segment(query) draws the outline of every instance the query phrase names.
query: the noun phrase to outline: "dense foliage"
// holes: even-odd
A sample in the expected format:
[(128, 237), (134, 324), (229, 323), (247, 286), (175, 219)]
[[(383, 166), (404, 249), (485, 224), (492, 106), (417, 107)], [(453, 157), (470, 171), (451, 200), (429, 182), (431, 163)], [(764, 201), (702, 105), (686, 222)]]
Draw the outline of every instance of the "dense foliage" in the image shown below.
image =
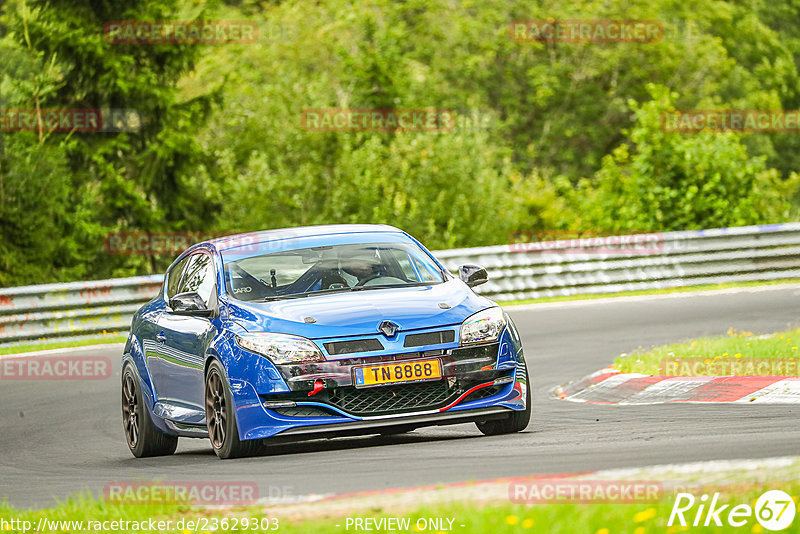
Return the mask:
[[(142, 123), (134, 130), (115, 132), (4, 131), (0, 125), (0, 286), (160, 272), (172, 257), (109, 254), (104, 245), (106, 234), (119, 231), (228, 233), (294, 225), (349, 222), (389, 223), (406, 229), (434, 249), (503, 243), (513, 234), (545, 229), (609, 232), (691, 229), (786, 221), (796, 217), (800, 137), (795, 133), (666, 133), (658, 121), (663, 112), (678, 109), (800, 109), (800, 5), (794, 0), (727, 1), (627, 0), (565, 2), (508, 0), (500, 2), (393, 0), (308, 2), (141, 0), (114, 3), (103, 0), (8, 0), (0, 9), (0, 109), (124, 108), (138, 111)], [(260, 28), (256, 43), (216, 44), (114, 44), (103, 38), (103, 25), (110, 20), (255, 20)], [(636, 19), (661, 21), (667, 33), (651, 43), (517, 42), (508, 37), (511, 20), (550, 19)], [(456, 127), (442, 131), (310, 131), (301, 120), (304, 110), (324, 108), (456, 110)]]

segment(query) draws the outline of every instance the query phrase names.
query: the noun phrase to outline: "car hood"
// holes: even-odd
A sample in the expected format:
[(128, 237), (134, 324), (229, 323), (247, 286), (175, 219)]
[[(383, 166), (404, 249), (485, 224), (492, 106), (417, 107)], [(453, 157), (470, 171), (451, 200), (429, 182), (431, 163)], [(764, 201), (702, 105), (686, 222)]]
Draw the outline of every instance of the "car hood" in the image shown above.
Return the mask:
[[(403, 288), (379, 289), (314, 296), (296, 299), (254, 303), (234, 300), (229, 305), (230, 318), (249, 331), (264, 331), (294, 334), (313, 339), (365, 335), (378, 333), (378, 325), (385, 320), (393, 321), (403, 331), (458, 324), (471, 315), (496, 304), (489, 299), (477, 295), (460, 280), (451, 280), (444, 283), (427, 286)], [(313, 318), (315, 322), (309, 323), (307, 318)]]

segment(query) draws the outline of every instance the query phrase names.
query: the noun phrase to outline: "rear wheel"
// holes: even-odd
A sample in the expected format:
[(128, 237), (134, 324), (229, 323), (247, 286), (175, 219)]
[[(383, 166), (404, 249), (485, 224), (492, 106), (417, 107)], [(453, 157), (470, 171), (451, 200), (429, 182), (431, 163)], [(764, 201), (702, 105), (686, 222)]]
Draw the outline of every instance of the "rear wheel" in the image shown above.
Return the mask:
[(528, 377), (526, 368), (526, 408), (521, 411), (513, 411), (508, 418), (480, 422), (476, 422), (477, 429), (485, 435), (499, 435), (519, 432), (526, 429), (530, 421), (532, 400), (531, 396), (530, 383)]
[(165, 434), (155, 426), (145, 405), (138, 378), (131, 367), (126, 365), (122, 378), (122, 404), (123, 426), (128, 447), (136, 458), (170, 455), (175, 452), (178, 442), (178, 437)]
[(206, 417), (209, 436), (213, 449), (219, 458), (224, 459), (251, 456), (261, 451), (263, 447), (261, 440), (240, 440), (230, 391), (221, 366), (217, 361), (211, 361), (206, 377), (205, 397), (206, 401)]

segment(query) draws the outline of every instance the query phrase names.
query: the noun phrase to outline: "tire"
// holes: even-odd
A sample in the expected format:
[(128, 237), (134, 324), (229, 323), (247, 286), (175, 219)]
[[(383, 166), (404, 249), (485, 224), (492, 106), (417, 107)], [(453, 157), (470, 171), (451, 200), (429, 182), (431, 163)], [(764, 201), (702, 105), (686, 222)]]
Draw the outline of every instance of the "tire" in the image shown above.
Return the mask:
[(130, 365), (126, 365), (122, 375), (122, 404), (123, 428), (129, 448), (134, 456), (138, 458), (173, 455), (178, 444), (178, 437), (166, 434), (159, 430), (154, 424), (144, 401), (138, 377)]
[(262, 451), (263, 447), (261, 440), (240, 440), (230, 390), (221, 365), (216, 361), (212, 361), (206, 374), (205, 391), (206, 418), (210, 441), (216, 455), (222, 459), (226, 459), (252, 456)]
[(476, 422), (476, 426), (480, 432), (487, 436), (507, 434), (520, 432), (526, 429), (530, 421), (531, 415), (532, 400), (531, 395), (530, 383), (526, 367), (526, 406), (525, 410), (512, 412), (507, 418), (480, 422)]

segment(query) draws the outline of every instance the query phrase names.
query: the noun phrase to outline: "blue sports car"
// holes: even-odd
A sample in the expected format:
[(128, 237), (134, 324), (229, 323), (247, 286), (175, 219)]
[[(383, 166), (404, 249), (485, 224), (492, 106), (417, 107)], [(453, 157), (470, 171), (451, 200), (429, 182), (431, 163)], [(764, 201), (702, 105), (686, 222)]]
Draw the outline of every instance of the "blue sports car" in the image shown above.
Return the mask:
[(208, 438), (220, 459), (254, 455), (271, 441), (286, 438), (315, 438), (359, 434), (394, 434), (426, 426), (474, 422), (482, 433), (490, 435), (523, 431), (530, 420), (530, 386), (519, 334), (509, 316), (493, 301), (473, 293), (472, 287), (487, 281), (486, 270), (465, 264), (454, 277), (414, 238), (395, 227), (380, 225), (331, 225), (257, 232), (211, 240), (189, 247), (167, 270), (160, 293), (135, 313), (122, 360), (122, 407), (125, 438), (135, 457), (173, 454), (179, 437)]

